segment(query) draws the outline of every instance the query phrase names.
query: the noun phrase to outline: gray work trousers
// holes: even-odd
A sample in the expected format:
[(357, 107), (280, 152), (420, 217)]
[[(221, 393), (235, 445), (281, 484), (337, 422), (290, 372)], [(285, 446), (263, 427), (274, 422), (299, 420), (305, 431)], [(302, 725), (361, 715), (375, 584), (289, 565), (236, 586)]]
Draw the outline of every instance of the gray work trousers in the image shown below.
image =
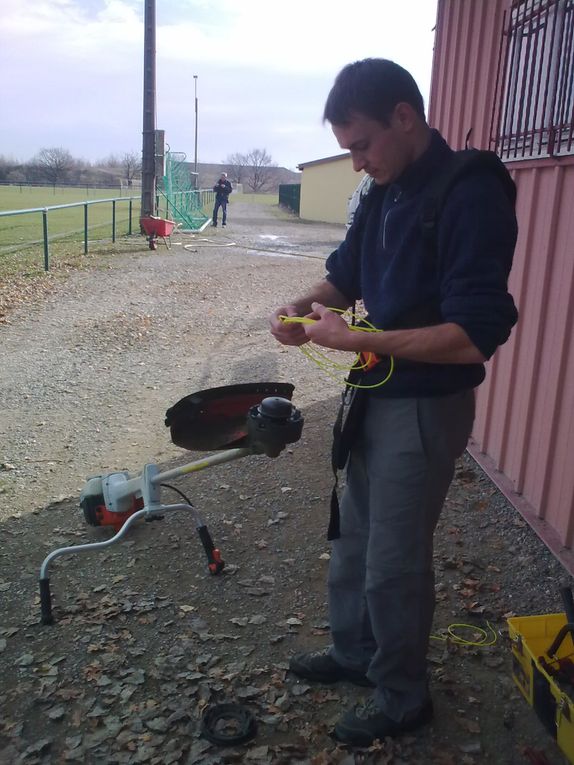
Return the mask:
[(347, 481), (341, 500), (341, 537), (333, 541), (328, 581), (330, 622), (332, 639), (331, 656), (343, 666), (364, 671), (376, 685), (375, 701), (388, 716), (397, 721), (407, 719), (418, 711), (428, 698), (426, 657), (435, 604), (433, 561), (433, 534), (454, 472), (455, 460), (464, 452), (474, 420), (474, 391), (465, 391), (452, 395), (434, 398), (387, 399), (369, 396), (364, 419), (347, 464)]

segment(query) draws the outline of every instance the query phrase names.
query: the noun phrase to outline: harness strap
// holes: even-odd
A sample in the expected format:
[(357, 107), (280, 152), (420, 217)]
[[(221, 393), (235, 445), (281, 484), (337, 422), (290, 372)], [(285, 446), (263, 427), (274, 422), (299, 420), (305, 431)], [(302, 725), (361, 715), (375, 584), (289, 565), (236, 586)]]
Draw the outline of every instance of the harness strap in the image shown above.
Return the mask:
[(335, 480), (331, 495), (329, 523), (327, 533), (327, 540), (330, 541), (340, 538), (340, 509), (337, 491), (338, 483), (337, 475), (335, 471)]
[(342, 395), (342, 401), (333, 428), (333, 442), (331, 456), (331, 461), (334, 478), (334, 483), (331, 496), (330, 509), (330, 516), (327, 534), (327, 539), (331, 541), (340, 537), (340, 512), (338, 496), (338, 471), (343, 469), (347, 463), (352, 446), (356, 438), (363, 419), (368, 395), (366, 390), (347, 386)]
[(340, 537), (340, 513), (338, 497), (338, 474), (339, 456), (341, 445), (341, 439), (345, 399), (348, 393), (348, 388), (346, 388), (342, 395), (341, 402), (333, 428), (333, 439), (331, 455), (331, 464), (334, 476), (334, 484), (332, 490), (330, 504), (330, 515), (327, 536), (328, 542)]

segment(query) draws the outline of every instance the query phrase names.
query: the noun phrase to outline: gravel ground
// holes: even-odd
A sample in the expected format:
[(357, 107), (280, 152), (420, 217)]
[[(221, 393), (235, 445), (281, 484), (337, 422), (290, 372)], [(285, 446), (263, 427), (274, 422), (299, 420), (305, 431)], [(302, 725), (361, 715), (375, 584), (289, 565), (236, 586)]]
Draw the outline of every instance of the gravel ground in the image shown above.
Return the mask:
[[(1, 326), (0, 525), (2, 536), (0, 586), (4, 617), (1, 629), (0, 763), (130, 763), (214, 765), (221, 763), (388, 763), (560, 765), (566, 761), (513, 684), (506, 617), (560, 611), (558, 588), (566, 573), (468, 455), (461, 460), (436, 537), (437, 604), (431, 662), (436, 721), (420, 733), (356, 753), (337, 748), (328, 733), (341, 711), (364, 695), (352, 686), (313, 687), (288, 675), (287, 660), (294, 651), (324, 646), (329, 640), (324, 585), (329, 549), (324, 535), (332, 481), (329, 466), (330, 430), (340, 388), (295, 349), (280, 348), (269, 335), (265, 318), (273, 307), (322, 276), (324, 258), (344, 235), (343, 227), (302, 223), (275, 208), (233, 202), (228, 227), (196, 236), (174, 235), (172, 248), (150, 252), (141, 238), (120, 246), (87, 269), (41, 283), (27, 302), (7, 311)], [(40, 627), (37, 582), (40, 563), (53, 548), (109, 538), (109, 529), (87, 527), (77, 506), (86, 476), (124, 469), (136, 473), (149, 461), (166, 468), (200, 457), (175, 448), (163, 423), (166, 409), (187, 393), (219, 385), (266, 380), (291, 381), (296, 387), (293, 401), (306, 417), (303, 437), (275, 460), (254, 456), (173, 481), (199, 509), (228, 565), (220, 577), (209, 576), (192, 514), (168, 513), (163, 521), (136, 525), (121, 544), (91, 554), (62, 556), (50, 568), (56, 624)], [(237, 748), (217, 748), (198, 736), (204, 707), (222, 699), (246, 703), (259, 721), (256, 738)], [(461, 646), (442, 639), (449, 624), (464, 623), (486, 628), (489, 622), (498, 638), (493, 646)], [(179, 501), (176, 495), (165, 490), (164, 501)]]

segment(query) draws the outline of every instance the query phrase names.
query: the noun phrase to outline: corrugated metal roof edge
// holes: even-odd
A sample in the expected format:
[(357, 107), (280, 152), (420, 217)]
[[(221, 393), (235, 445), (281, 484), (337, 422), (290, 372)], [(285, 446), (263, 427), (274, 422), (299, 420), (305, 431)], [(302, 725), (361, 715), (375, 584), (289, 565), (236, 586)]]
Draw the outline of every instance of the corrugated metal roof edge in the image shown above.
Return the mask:
[(350, 152), (345, 152), (347, 153), (332, 156), (307, 162), (296, 165), (298, 170), (302, 170), (303, 168), (316, 165), (333, 161), (337, 161), (351, 157)]

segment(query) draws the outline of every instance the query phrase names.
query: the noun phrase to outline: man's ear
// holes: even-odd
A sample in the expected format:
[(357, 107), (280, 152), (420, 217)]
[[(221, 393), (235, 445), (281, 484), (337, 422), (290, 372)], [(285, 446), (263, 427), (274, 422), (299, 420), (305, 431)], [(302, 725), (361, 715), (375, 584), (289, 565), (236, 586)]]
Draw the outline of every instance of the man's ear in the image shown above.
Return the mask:
[(405, 102), (399, 102), (394, 109), (391, 120), (396, 126), (404, 132), (411, 132), (414, 128), (419, 118), (413, 107), (409, 104)]

